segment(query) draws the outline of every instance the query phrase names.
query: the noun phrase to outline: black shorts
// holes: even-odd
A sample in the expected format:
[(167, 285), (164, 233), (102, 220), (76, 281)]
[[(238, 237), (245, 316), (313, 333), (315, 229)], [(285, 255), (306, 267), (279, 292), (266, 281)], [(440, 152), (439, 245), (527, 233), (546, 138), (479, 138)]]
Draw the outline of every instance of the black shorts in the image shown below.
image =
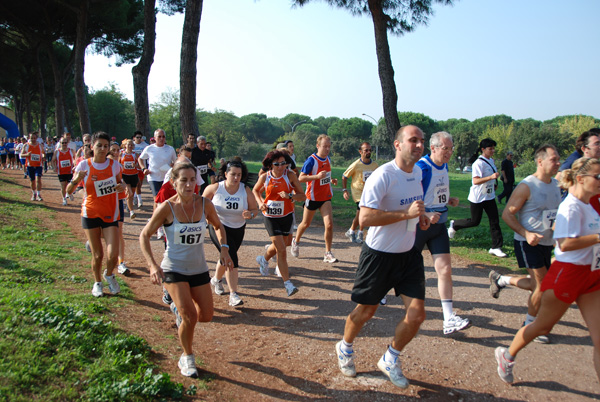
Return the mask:
[(187, 282), (190, 287), (196, 287), (208, 284), (210, 281), (210, 276), (208, 272), (200, 273), (202, 274), (186, 275), (174, 272), (164, 272), (164, 283), (170, 283)]
[(6, 163), (7, 157), (7, 155), (6, 154), (2, 154), (1, 156), (0, 154), (0, 159), (1, 163), (4, 163), (2, 164)]
[[(232, 260), (234, 269), (235, 268), (239, 267), (238, 261), (238, 257), (237, 252), (243, 241), (245, 233), (245, 225), (239, 228), (231, 228), (224, 225), (226, 235), (227, 239), (227, 244), (229, 247), (229, 254)], [(209, 234), (212, 241), (215, 246), (220, 253), (221, 250), (220, 243), (216, 234), (214, 227), (211, 225), (209, 225)]]
[(304, 207), (307, 209), (313, 211), (320, 209), (326, 202), (330, 202), (332, 200), (318, 201), (314, 201), (306, 199)]
[(449, 239), (447, 229), (445, 223), (431, 224), (429, 229), (425, 231), (421, 230), (417, 225), (417, 229), (414, 247), (418, 250), (422, 251), (426, 243), (432, 255), (442, 254), (446, 254), (450, 253)]
[(514, 240), (514, 248), (519, 268), (539, 269), (544, 267), (550, 269), (553, 246), (546, 246), (542, 245), (532, 246), (525, 241)]
[(137, 174), (131, 175), (125, 175), (125, 173), (122, 177), (125, 184), (129, 185), (133, 188), (136, 188), (137, 185), (139, 180)]
[(15, 154), (13, 153), (9, 153), (8, 155), (8, 159), (12, 161), (13, 160), (15, 159)]
[(102, 228), (102, 229), (115, 226), (116, 227), (118, 227), (118, 221), (110, 222), (106, 222), (100, 218), (90, 218), (82, 217), (81, 220), (83, 229), (89, 229)]
[(365, 305), (378, 305), (383, 297), (393, 288), (396, 296), (403, 295), (416, 299), (425, 300), (425, 278), (422, 254), (414, 247), (405, 253), (387, 253), (374, 250), (363, 244), (356, 273), (354, 285), (352, 291), (351, 300), (357, 303)]
[(59, 174), (58, 176), (59, 182), (68, 182), (72, 180), (73, 176), (73, 174)]
[(293, 212), (287, 215), (279, 218), (265, 217), (264, 222), (265, 227), (270, 237), (277, 236), (288, 236), (291, 232), (292, 226), (294, 221), (294, 217)]
[(119, 199), (119, 217), (118, 222), (124, 222), (124, 201), (123, 199)]

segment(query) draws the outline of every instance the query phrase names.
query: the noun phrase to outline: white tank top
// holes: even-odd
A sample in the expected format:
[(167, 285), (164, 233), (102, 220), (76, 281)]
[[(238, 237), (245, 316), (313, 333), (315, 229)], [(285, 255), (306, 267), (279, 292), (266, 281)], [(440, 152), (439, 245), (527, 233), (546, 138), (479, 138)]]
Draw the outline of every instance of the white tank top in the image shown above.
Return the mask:
[(234, 195), (229, 194), (225, 188), (225, 181), (220, 182), (212, 200), (219, 218), (222, 224), (230, 228), (241, 228), (247, 223), (242, 214), (243, 211), (248, 209), (247, 193), (244, 184), (240, 183), (237, 191)]

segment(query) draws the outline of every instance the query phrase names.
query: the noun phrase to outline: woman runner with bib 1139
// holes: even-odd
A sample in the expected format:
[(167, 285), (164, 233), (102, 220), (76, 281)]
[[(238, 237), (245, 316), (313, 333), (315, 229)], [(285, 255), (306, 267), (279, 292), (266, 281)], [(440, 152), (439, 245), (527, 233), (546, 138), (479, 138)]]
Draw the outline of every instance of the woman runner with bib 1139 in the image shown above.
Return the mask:
[[(194, 329), (197, 322), (208, 322), (212, 320), (214, 310), (208, 270), (204, 252), (204, 239), (207, 222), (213, 225), (220, 243), (220, 262), (230, 270), (233, 265), (229, 252), (225, 230), (219, 219), (214, 206), (211, 201), (195, 194), (196, 180), (196, 169), (190, 162), (177, 162), (171, 172), (171, 182), (177, 194), (158, 206), (139, 237), (142, 251), (150, 268), (150, 278), (154, 284), (163, 284), (172, 298), (171, 311), (175, 314), (179, 337), (183, 351), (178, 363), (183, 376), (198, 377), (193, 350)], [(164, 226), (167, 243), (167, 247), (162, 261), (159, 267), (152, 253), (150, 238), (160, 226)]]
[[(287, 154), (279, 150), (268, 152), (263, 161), (263, 166), (268, 172), (260, 176), (253, 190), (256, 201), (265, 218), (265, 226), (272, 242), (264, 255), (259, 255), (256, 259), (260, 267), (260, 273), (265, 276), (269, 274), (268, 260), (277, 255), (277, 264), (288, 296), (295, 294), (298, 290), (292, 283), (289, 277), (286, 248), (292, 242), (289, 236), (291, 232), (293, 223), (294, 201), (304, 201), (306, 197), (296, 176), (292, 171), (288, 170)], [(264, 191), (266, 198), (261, 197)], [(289, 238), (290, 243), (286, 243)]]
[(120, 164), (116, 161), (107, 158), (110, 146), (110, 136), (104, 132), (99, 132), (94, 135), (92, 150), (93, 156), (80, 162), (75, 169), (74, 179), (68, 184), (66, 190), (68, 195), (72, 194), (79, 182), (83, 181), (86, 194), (82, 204), (82, 225), (88, 239), (92, 257), (91, 263), (95, 282), (91, 294), (96, 297), (103, 297), (103, 290), (102, 277), (100, 272), (104, 255), (101, 238), (104, 237), (106, 244), (107, 266), (103, 276), (108, 283), (111, 293), (116, 294), (120, 292), (120, 287), (115, 278), (113, 271), (117, 265), (119, 246), (118, 223), (119, 216), (118, 193), (124, 191), (125, 187), (122, 181)]
[(586, 157), (574, 161), (572, 168), (562, 171), (560, 185), (565, 189), (569, 189), (569, 193), (558, 209), (555, 223), (554, 238), (556, 243), (555, 252), (555, 260), (551, 265), (541, 284), (542, 299), (537, 317), (533, 322), (521, 328), (515, 336), (509, 348), (499, 347), (494, 351), (498, 366), (498, 374), (504, 382), (510, 383), (514, 381), (513, 372), (514, 360), (518, 352), (540, 335), (546, 335), (561, 318), (573, 302), (577, 304), (591, 336), (594, 348), (593, 357), (596, 373), (600, 381), (600, 303), (600, 217), (591, 205), (589, 200), (595, 195), (600, 194), (600, 160)]

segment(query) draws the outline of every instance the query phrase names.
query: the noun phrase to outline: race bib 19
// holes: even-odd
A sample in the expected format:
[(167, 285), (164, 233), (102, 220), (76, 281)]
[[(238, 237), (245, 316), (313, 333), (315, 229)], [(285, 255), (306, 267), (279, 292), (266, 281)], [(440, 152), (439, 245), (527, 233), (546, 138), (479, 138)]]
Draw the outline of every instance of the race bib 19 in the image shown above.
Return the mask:
[(112, 177), (104, 180), (94, 181), (94, 185), (97, 197), (101, 197), (109, 195), (115, 193), (116, 189), (116, 178)]
[(439, 204), (447, 204), (449, 199), (449, 189), (448, 185), (447, 186), (446, 184), (435, 187), (434, 192), (434, 203)]
[(267, 214), (271, 216), (278, 217), (283, 216), (284, 208), (284, 201), (275, 201), (269, 200), (267, 203)]
[(178, 245), (192, 246), (193, 245), (203, 244), (204, 238), (205, 222), (200, 222), (198, 223), (180, 223), (174, 224), (174, 230), (175, 234), (174, 239), (174, 243)]

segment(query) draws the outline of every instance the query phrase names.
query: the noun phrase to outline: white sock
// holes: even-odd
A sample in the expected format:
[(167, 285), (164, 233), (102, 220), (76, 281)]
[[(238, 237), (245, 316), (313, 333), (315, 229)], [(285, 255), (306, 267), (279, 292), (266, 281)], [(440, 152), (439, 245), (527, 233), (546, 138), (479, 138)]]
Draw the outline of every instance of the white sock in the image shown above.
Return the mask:
[(348, 343), (344, 340), (342, 338), (342, 342), (340, 348), (343, 353), (347, 355), (349, 355), (353, 353), (353, 343)]
[(498, 285), (502, 287), (505, 287), (510, 285), (510, 276), (502, 275), (501, 275), (498, 281)]
[(527, 325), (533, 322), (536, 318), (535, 316), (531, 316), (530, 314), (526, 314), (526, 319), (524, 325)]
[(396, 350), (390, 345), (384, 355), (384, 361), (387, 362), (395, 362), (399, 355), (400, 351)]
[(441, 300), (441, 301), (443, 312), (444, 321), (448, 321), (452, 315), (453, 313), (453, 303), (451, 299), (446, 299), (448, 300)]

